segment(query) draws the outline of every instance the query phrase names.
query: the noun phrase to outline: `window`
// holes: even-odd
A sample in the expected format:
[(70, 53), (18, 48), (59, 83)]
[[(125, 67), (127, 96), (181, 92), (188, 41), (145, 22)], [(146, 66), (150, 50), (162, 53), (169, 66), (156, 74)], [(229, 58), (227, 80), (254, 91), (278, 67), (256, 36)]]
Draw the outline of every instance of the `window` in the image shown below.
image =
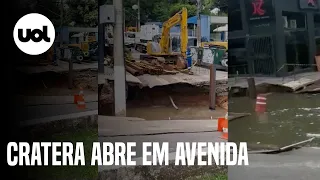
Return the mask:
[(314, 16), (314, 20), (315, 28), (320, 28), (320, 14), (315, 14)]
[(228, 14), (229, 22), (233, 22), (229, 24), (229, 31), (236, 31), (243, 30), (242, 22), (242, 18), (240, 6), (240, 1), (229, 1)]
[[(286, 44), (285, 43), (286, 49), (286, 60), (287, 64), (309, 64), (309, 57), (308, 34), (306, 22), (306, 17), (305, 13), (289, 12), (285, 11), (284, 10), (282, 14), (287, 20), (287, 24), (288, 24), (287, 28), (285, 28), (284, 27)], [(308, 68), (308, 66), (295, 66), (291, 65), (287, 67), (289, 72), (296, 71), (297, 69), (301, 69)]]
[(316, 55), (320, 56), (320, 37), (317, 37), (315, 41), (316, 41)]
[(306, 15), (304, 13), (300, 13), (292, 12), (283, 11), (282, 16), (283, 16), (284, 26), (285, 29), (302, 29), (306, 28)]
[(248, 63), (246, 57), (246, 42), (245, 38), (240, 38), (236, 39), (229, 39), (229, 44), (228, 42), (229, 47), (228, 56), (228, 69), (230, 76), (238, 74), (248, 74)]
[[(309, 64), (309, 59), (308, 32), (305, 30), (301, 31), (287, 31), (285, 32), (286, 46), (286, 60), (287, 64)], [(291, 72), (295, 70), (295, 66), (288, 66), (288, 71)], [(296, 66), (297, 69), (301, 69), (308, 68), (311, 66)]]

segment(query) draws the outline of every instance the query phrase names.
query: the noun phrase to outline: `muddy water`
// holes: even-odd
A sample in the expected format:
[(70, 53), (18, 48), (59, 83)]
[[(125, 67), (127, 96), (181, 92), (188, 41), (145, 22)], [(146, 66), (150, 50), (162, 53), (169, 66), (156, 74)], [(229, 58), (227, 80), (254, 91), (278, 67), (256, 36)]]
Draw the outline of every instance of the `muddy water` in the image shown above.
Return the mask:
[[(246, 97), (229, 98), (229, 112), (233, 112), (242, 113), (242, 112), (251, 113), (252, 115), (232, 121), (230, 123), (229, 139), (237, 142), (242, 141), (246, 141), (252, 146), (262, 146), (267, 145), (272, 147), (275, 146), (282, 146), (291, 144), (300, 141), (308, 139), (307, 133), (320, 134), (320, 94), (307, 95), (305, 94), (283, 94), (275, 93), (267, 96), (267, 112), (261, 115), (254, 112), (255, 106), (255, 100), (251, 100)], [(320, 146), (320, 138), (316, 138), (309, 146)]]
[[(135, 96), (132, 97), (127, 100), (127, 116), (135, 117), (139, 117), (148, 120), (197, 120), (195, 119), (206, 120), (215, 119), (219, 117), (224, 117), (227, 110), (218, 107), (213, 111), (209, 109), (209, 94), (207, 88), (196, 87), (188, 85), (183, 84), (156, 87), (152, 88), (134, 89), (130, 92), (136, 92)], [(174, 107), (170, 99), (171, 96), (173, 103), (178, 107), (178, 110), (174, 108)]]
[(128, 108), (127, 111), (127, 116), (136, 117), (142, 118), (148, 120), (196, 120), (194, 119), (206, 120), (215, 119), (219, 117), (224, 117), (226, 112), (226, 110), (219, 108), (213, 111), (208, 108), (208, 106), (193, 107), (189, 107), (187, 106), (181, 107), (180, 106), (178, 110), (171, 106), (154, 106), (150, 107), (146, 107)]

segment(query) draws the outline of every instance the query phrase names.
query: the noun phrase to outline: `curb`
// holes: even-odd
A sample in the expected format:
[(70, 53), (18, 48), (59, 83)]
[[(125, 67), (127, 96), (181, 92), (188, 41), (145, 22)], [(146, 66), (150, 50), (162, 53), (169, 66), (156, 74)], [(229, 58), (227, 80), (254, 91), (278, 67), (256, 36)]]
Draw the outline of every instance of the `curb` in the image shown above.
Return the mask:
[(56, 121), (72, 120), (81, 118), (85, 118), (89, 117), (94, 118), (94, 116), (98, 116), (98, 110), (94, 110), (92, 111), (88, 111), (77, 113), (75, 113), (63, 115), (54, 116), (42, 118), (34, 119), (20, 122), (20, 126), (29, 126), (42, 124), (49, 123)]

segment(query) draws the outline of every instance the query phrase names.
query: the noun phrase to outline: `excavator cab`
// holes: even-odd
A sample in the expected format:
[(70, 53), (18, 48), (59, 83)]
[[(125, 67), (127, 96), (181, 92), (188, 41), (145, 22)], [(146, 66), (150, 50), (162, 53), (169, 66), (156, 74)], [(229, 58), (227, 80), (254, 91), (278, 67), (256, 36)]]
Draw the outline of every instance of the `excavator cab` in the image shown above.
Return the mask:
[[(165, 63), (176, 64), (178, 63), (178, 60), (185, 59), (186, 57), (186, 53), (188, 41), (187, 17), (187, 10), (186, 8), (182, 8), (182, 10), (177, 13), (163, 24), (161, 36), (159, 41), (155, 38), (152, 42), (148, 42), (147, 45), (147, 52), (148, 56), (161, 57), (165, 59)], [(174, 52), (172, 48), (172, 44), (173, 40), (170, 36), (170, 29), (179, 24), (180, 24), (180, 51), (178, 52)]]

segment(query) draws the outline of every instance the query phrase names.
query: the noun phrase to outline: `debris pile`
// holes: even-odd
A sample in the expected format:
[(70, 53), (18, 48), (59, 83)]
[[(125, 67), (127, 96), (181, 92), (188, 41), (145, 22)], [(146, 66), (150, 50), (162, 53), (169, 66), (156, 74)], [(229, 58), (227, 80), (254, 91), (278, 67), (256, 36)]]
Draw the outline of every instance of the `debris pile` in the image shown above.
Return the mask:
[(135, 76), (139, 76), (144, 74), (157, 75), (162, 75), (175, 74), (179, 73), (179, 72), (175, 66), (174, 68), (174, 65), (161, 64), (161, 63), (156, 61), (156, 60), (151, 61), (143, 60), (135, 61), (131, 61), (127, 60), (126, 63), (126, 70), (130, 73)]
[(74, 87), (79, 88), (81, 87), (82, 88), (93, 91), (97, 91), (98, 90), (98, 86), (96, 72), (94, 71), (79, 71), (74, 78), (73, 82), (74, 86)]
[(216, 100), (216, 104), (217, 106), (222, 108), (226, 110), (228, 110), (228, 96), (217, 96)]
[(228, 81), (226, 80), (222, 80), (224, 81), (217, 81), (216, 88), (216, 92), (217, 96), (216, 101), (217, 106), (222, 108), (228, 110)]

